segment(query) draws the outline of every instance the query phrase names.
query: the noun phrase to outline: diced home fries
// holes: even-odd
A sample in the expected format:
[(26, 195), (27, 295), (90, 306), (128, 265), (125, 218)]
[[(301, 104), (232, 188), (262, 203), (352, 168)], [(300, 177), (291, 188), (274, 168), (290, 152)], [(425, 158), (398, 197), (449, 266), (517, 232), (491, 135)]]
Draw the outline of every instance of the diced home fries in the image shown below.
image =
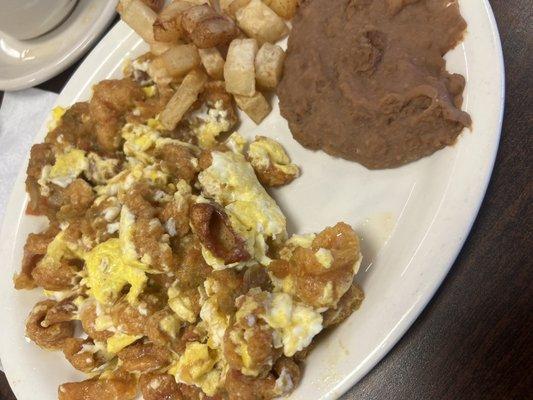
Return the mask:
[(201, 60), (203, 66), (210, 77), (216, 80), (219, 80), (223, 79), (225, 61), (220, 52), (216, 47), (205, 49), (199, 49), (199, 53)]
[(228, 50), (224, 71), (224, 77), (226, 84), (226, 90), (230, 93), (243, 96), (252, 96), (256, 93), (255, 85), (256, 81), (255, 72), (255, 59), (258, 49), (258, 45), (256, 39), (236, 39), (232, 41)]
[(192, 44), (184, 44), (182, 45), (177, 45), (171, 48), (160, 56), (164, 63), (166, 68), (170, 75), (177, 77), (184, 75), (200, 64), (201, 60), (197, 48)]
[[(124, 20), (149, 44), (151, 52), (125, 63), (123, 79), (106, 80), (94, 85), (91, 100), (55, 110), (45, 142), (33, 145), (27, 170), (28, 213), (47, 217), (50, 225), (42, 232), (29, 234), (24, 248), (20, 272), (13, 280), (17, 290), (41, 288), (45, 298), (34, 305), (26, 321), (26, 337), (43, 349), (62, 352), (72, 367), (88, 375), (85, 381), (63, 383), (58, 390), (58, 400), (134, 400), (141, 393), (145, 400), (268, 400), (291, 394), (301, 380), (302, 365), (320, 333), (341, 323), (359, 307), (365, 295), (353, 280), (361, 262), (359, 239), (351, 226), (341, 222), (316, 234), (288, 235), (286, 215), (267, 189), (289, 184), (301, 173), (281, 144), (264, 135), (250, 142), (234, 130), (239, 122), (238, 107), (258, 124), (271, 112), (271, 105), (261, 90), (275, 89), (281, 77), (284, 51), (273, 43), (285, 34), (287, 27), (278, 15), (258, 0), (221, 1), (223, 15), (206, 0), (174, 0), (163, 7), (162, 0), (121, 0), (118, 9)], [(267, 3), (285, 19), (293, 14), (295, 1), (272, 0)], [(229, 14), (236, 15), (240, 26), (251, 38), (239, 32)]]
[(210, 48), (228, 43), (238, 35), (239, 31), (234, 22), (229, 18), (216, 12), (213, 8), (207, 5), (199, 5), (190, 8), (182, 13), (182, 26), (193, 43), (200, 48)]
[(145, 4), (149, 6), (153, 11), (157, 12), (161, 11), (162, 8), (165, 2), (165, 0), (142, 0)]
[(194, 4), (187, 1), (174, 1), (165, 6), (155, 21), (153, 25), (154, 36), (155, 40), (165, 42), (175, 42), (183, 37), (184, 33), (181, 22), (181, 16), (183, 12), (194, 5)]
[(264, 0), (262, 1), (280, 16), (285, 19), (291, 19), (295, 15), (298, 5), (301, 0)]
[(256, 39), (261, 44), (266, 42), (275, 43), (289, 33), (289, 29), (283, 19), (279, 16), (260, 0), (251, 0), (249, 4), (237, 10), (235, 14), (238, 26), (249, 36)]
[(238, 10), (244, 7), (249, 4), (251, 0), (222, 0), (221, 3), (221, 7), (231, 18), (235, 19), (235, 15)]
[(255, 62), (256, 80), (260, 87), (267, 89), (275, 89), (281, 79), (285, 54), (282, 48), (276, 45), (273, 45), (269, 43), (264, 43), (259, 50), (256, 56)]
[(155, 40), (152, 27), (157, 18), (157, 14), (147, 5), (141, 0), (121, 0), (117, 8), (122, 20), (130, 26), (142, 39), (148, 43), (153, 43)]
[(171, 130), (175, 128), (177, 124), (197, 99), (207, 81), (206, 75), (202, 72), (194, 70), (187, 75), (170, 100), (162, 112), (160, 117), (161, 123), (166, 129)]
[(249, 116), (256, 124), (260, 124), (266, 117), (271, 112), (272, 108), (269, 102), (261, 92), (257, 92), (251, 96), (247, 96), (235, 95), (235, 99), (237, 106)]

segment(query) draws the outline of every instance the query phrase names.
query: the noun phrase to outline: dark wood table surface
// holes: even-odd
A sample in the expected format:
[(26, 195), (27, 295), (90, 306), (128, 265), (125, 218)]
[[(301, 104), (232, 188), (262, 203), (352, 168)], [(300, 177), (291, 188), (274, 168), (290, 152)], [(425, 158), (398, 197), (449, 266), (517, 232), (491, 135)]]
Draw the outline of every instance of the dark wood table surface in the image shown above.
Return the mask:
[[(484, 202), (471, 233), (446, 280), (425, 310), (406, 334), (387, 356), (342, 399), (347, 400), (430, 399), (507, 400), (533, 399), (533, 262), (532, 217), (533, 161), (531, 157), (533, 129), (533, 104), (532, 100), (533, 60), (531, 55), (533, 38), (533, 0), (491, 0), (491, 4), (495, 13), (503, 43), (507, 79), (506, 110), (500, 147), (492, 179)], [(75, 66), (55, 78), (38, 86), (58, 93), (74, 71)], [(0, 373), (0, 400), (15, 400), (4, 375)]]

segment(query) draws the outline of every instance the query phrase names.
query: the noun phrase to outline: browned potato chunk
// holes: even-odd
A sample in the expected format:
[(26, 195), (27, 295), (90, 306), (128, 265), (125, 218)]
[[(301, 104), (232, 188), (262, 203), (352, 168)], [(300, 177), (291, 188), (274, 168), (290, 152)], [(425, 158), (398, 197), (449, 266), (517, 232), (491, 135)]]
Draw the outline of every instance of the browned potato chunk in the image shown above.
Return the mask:
[(188, 44), (184, 45), (179, 45), (175, 46), (163, 54), (161, 58), (164, 62), (167, 71), (173, 76), (179, 77), (184, 75), (200, 64), (200, 59), (197, 48), (192, 44)]
[(174, 43), (166, 42), (154, 42), (150, 44), (150, 52), (155, 56), (159, 56), (163, 54), (169, 50), (173, 47)]
[(205, 4), (210, 6), (214, 6), (213, 5), (211, 0), (172, 0), (175, 2), (180, 2), (186, 1), (190, 3), (193, 3), (193, 5), (201, 5)]
[(229, 42), (236, 37), (239, 33), (238, 29), (232, 20), (218, 13), (211, 7), (207, 5), (199, 5), (186, 10), (182, 15), (182, 26), (184, 30), (188, 35), (193, 43), (200, 48), (212, 48)]
[(251, 0), (221, 0), (221, 9), (227, 14), (234, 19), (235, 19), (235, 15), (238, 10), (246, 6), (250, 3)]
[(122, 20), (134, 30), (142, 39), (148, 43), (154, 42), (155, 40), (152, 27), (157, 18), (157, 14), (146, 4), (141, 0), (120, 0), (117, 10), (120, 15)]
[(237, 95), (234, 96), (238, 107), (243, 111), (257, 124), (259, 124), (268, 116), (272, 109), (270, 103), (266, 99), (260, 92), (256, 92), (253, 96), (250, 97)]
[(253, 96), (255, 93), (255, 59), (258, 49), (258, 45), (256, 39), (235, 39), (230, 45), (226, 59), (224, 70), (224, 77), (226, 84), (226, 90), (230, 93), (245, 96)]
[(283, 69), (283, 65), (285, 54), (282, 48), (276, 45), (273, 45), (269, 43), (264, 43), (257, 53), (255, 61), (256, 76), (256, 80), (259, 85), (260, 86), (266, 89), (275, 89), (280, 81)]
[(229, 7), (234, 0), (219, 0), (219, 3), (221, 11), (227, 14), (228, 14), (228, 11)]
[(162, 124), (166, 129), (170, 130), (174, 129), (183, 116), (197, 99), (199, 94), (201, 93), (207, 80), (207, 76), (202, 71), (193, 70), (185, 78), (161, 114), (160, 119)]
[(160, 11), (164, 4), (164, 0), (142, 0), (145, 4), (149, 6), (153, 11), (158, 12)]
[(215, 47), (207, 49), (199, 49), (199, 53), (202, 64), (206, 70), (209, 76), (214, 79), (219, 80), (223, 79), (224, 66), (225, 62), (219, 50)]
[(273, 11), (260, 0), (252, 0), (248, 5), (238, 10), (235, 15), (239, 27), (249, 36), (256, 39), (260, 43), (268, 42), (275, 43), (283, 37), (288, 34), (289, 30), (284, 21)]
[(192, 3), (185, 1), (177, 1), (168, 4), (158, 16), (153, 25), (154, 37), (157, 41), (166, 42), (175, 42), (183, 36), (183, 31), (181, 23), (181, 16), (184, 11), (193, 6)]
[(165, 64), (164, 60), (160, 58), (155, 58), (149, 65), (148, 70), (148, 74), (153, 81), (159, 86), (163, 87), (168, 86), (172, 82), (173, 78), (168, 71)]
[(154, 35), (155, 39), (162, 42), (175, 42), (184, 36), (185, 33), (182, 26), (182, 14), (184, 12), (192, 7), (202, 4), (208, 4), (208, 0), (174, 0), (165, 6), (157, 18), (153, 25)]
[(280, 16), (285, 19), (291, 19), (295, 15), (298, 5), (298, 0), (263, 0), (263, 2), (271, 8), (275, 12)]

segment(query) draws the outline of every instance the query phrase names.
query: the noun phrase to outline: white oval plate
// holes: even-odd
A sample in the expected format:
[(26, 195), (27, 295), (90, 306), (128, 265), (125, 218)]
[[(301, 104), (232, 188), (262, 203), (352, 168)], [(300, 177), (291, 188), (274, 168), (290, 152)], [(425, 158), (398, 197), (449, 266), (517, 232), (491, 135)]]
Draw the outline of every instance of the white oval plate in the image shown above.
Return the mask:
[[(451, 267), (475, 219), (490, 177), (499, 141), (504, 95), (504, 72), (499, 36), (488, 1), (461, 1), (462, 12), (469, 25), (464, 43), (448, 55), (448, 68), (466, 75), (465, 107), (474, 121), (473, 130), (464, 132), (455, 146), (442, 150), (430, 157), (394, 170), (370, 171), (357, 164), (333, 158), (321, 152), (309, 152), (293, 140), (286, 123), (280, 116), (276, 105), (270, 117), (258, 128), (245, 118), (239, 132), (247, 136), (265, 134), (277, 139), (287, 147), (294, 162), (302, 166), (303, 175), (292, 184), (273, 193), (288, 216), (292, 232), (314, 232), (342, 220), (352, 224), (362, 235), (364, 260), (358, 279), (365, 291), (366, 298), (360, 310), (320, 342), (307, 361), (303, 381), (290, 399), (335, 399), (347, 390), (374, 366), (399, 339), (426, 305)], [(27, 234), (44, 228), (44, 220), (23, 215), (27, 200), (24, 188), (25, 171), (21, 171), (8, 207), (0, 243), (4, 270), (0, 285), (2, 300), (0, 318), (3, 334), (0, 340), (0, 354), (10, 383), (19, 400), (34, 400), (37, 392), (40, 400), (54, 400), (59, 383), (83, 378), (64, 360), (62, 354), (45, 352), (24, 339), (24, 319), (40, 296), (39, 292), (16, 292), (12, 287), (11, 276), (19, 269), (23, 247)], [(107, 78), (119, 76), (123, 57), (137, 55), (145, 49), (139, 38), (124, 23), (119, 23), (99, 44), (77, 71), (58, 98), (57, 104), (64, 106), (89, 98), (92, 84)], [(46, 134), (45, 124), (35, 139), (40, 143)]]
[(55, 76), (67, 68), (82, 56), (106, 29), (115, 16), (115, 6), (119, 0), (79, 0), (71, 14), (57, 27), (50, 32), (34, 39), (21, 41), (7, 36), (0, 32), (0, 90), (10, 91), (22, 89), (37, 85)]

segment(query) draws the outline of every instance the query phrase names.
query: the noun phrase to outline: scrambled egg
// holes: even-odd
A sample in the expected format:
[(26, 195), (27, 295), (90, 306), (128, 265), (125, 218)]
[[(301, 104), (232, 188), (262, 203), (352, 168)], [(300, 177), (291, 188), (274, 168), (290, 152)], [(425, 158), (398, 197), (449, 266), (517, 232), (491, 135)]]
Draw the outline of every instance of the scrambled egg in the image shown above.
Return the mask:
[(294, 251), (297, 247), (310, 248), (316, 236), (315, 234), (307, 234), (297, 235), (295, 234), (284, 243), (284, 247), (281, 249), (279, 254), (280, 258), (287, 261), (291, 258)]
[[(294, 299), (294, 278), (278, 279), (272, 277), (275, 293), (265, 292), (258, 288), (251, 289), (235, 314), (222, 312), (218, 295), (225, 281), (207, 277), (198, 289), (180, 290), (179, 280), (165, 291), (169, 300), (156, 311), (138, 298), (147, 287), (146, 300), (153, 296), (158, 305), (165, 293), (152, 294), (152, 290), (160, 290), (150, 256), (137, 251), (134, 239), (136, 216), (122, 201), (135, 184), (142, 181), (152, 187), (150, 201), (157, 209), (157, 217), (149, 221), (150, 229), (160, 228), (162, 221), (168, 234), (161, 237), (159, 245), (173, 248), (177, 262), (189, 257), (188, 253), (181, 254), (178, 240), (198, 240), (194, 233), (182, 238), (175, 217), (164, 217), (168, 203), (182, 211), (187, 209), (191, 202), (215, 202), (224, 208), (234, 232), (243, 239), (251, 260), (227, 265), (202, 245), (202, 256), (213, 269), (242, 268), (257, 264), (268, 265), (271, 261), (267, 255), (270, 243), (282, 248), (281, 258), (289, 258), (296, 247), (311, 248), (315, 235), (296, 235), (287, 241), (286, 218), (278, 205), (259, 182), (256, 171), (273, 167), (289, 175), (299, 175), (299, 168), (292, 164), (281, 144), (261, 136), (250, 144), (237, 131), (224, 141), (218, 140), (222, 133), (230, 131), (232, 120), (222, 101), (218, 101), (211, 107), (203, 107), (189, 117), (192, 130), (198, 140), (199, 146), (162, 136), (163, 127), (157, 116), (143, 123), (127, 123), (119, 130), (124, 142), (114, 159), (62, 145), (53, 165), (44, 165), (39, 182), (43, 195), (49, 194), (53, 184), (65, 188), (81, 175), (87, 179), (97, 194), (87, 219), (97, 214), (95, 231), (112, 235), (110, 239), (97, 245), (86, 235), (75, 243), (68, 242), (64, 231), (59, 232), (49, 245), (40, 263), (60, 263), (64, 258), (84, 261), (84, 267), (73, 279), (74, 288), (62, 291), (45, 291), (46, 295), (59, 301), (72, 297), (80, 319), (85, 318), (83, 309), (95, 306), (93, 330), (111, 332), (109, 339), (83, 345), (82, 350), (105, 355), (105, 363), (97, 368), (101, 379), (108, 379), (121, 364), (116, 354), (145, 336), (125, 334), (125, 321), (119, 321), (113, 307), (119, 301), (127, 300), (149, 324), (154, 313), (163, 312), (158, 324), (160, 331), (174, 340), (165, 345), (172, 352), (173, 362), (169, 370), (159, 371), (172, 374), (177, 382), (198, 387), (208, 396), (218, 395), (229, 367), (224, 352), (224, 338), (232, 322), (243, 318), (245, 329), (231, 330), (228, 334), (243, 362), (242, 373), (257, 377), (262, 371), (255, 366), (253, 337), (256, 323), (263, 329), (273, 333), (273, 344), (276, 349), (269, 362), (271, 368), (282, 350), (287, 358), (306, 348), (323, 328), (322, 309), (315, 309)], [(167, 170), (168, 160), (158, 161), (160, 148), (167, 145), (186, 146), (194, 157), (199, 157), (203, 149), (210, 149), (223, 143), (230, 152), (211, 151), (212, 164), (198, 175), (198, 181), (190, 184), (183, 180), (178, 180)], [(281, 395), (291, 390), (293, 385), (291, 372), (285, 369), (279, 372), (273, 393)], [(320, 247), (315, 253), (316, 259), (327, 269), (334, 263), (331, 251)], [(150, 78), (142, 87), (147, 98), (156, 95), (157, 87)], [(51, 129), (56, 128), (65, 112), (61, 107), (53, 110)], [(335, 296), (332, 283), (325, 286), (323, 296), (326, 303)], [(136, 61), (130, 67), (137, 71), (148, 72), (149, 63)], [(179, 279), (184, 276), (169, 268), (167, 276), (171, 279)], [(185, 349), (179, 354), (174, 352), (177, 343), (185, 343)], [(68, 219), (61, 228), (81, 222), (77, 219)], [(132, 111), (137, 116), (142, 115), (140, 106)], [(149, 343), (152, 338), (148, 330), (143, 332)], [(191, 163), (196, 167), (199, 159), (191, 157)], [(190, 263), (198, 261), (193, 252)], [(57, 143), (63, 143), (63, 137), (57, 137)], [(194, 334), (194, 340), (189, 336), (190, 328)], [(182, 327), (186, 333), (180, 337)]]
[[(223, 153), (214, 151), (212, 155), (212, 163), (210, 167), (200, 173), (198, 178), (205, 196), (214, 200), (223, 206), (230, 219), (233, 229), (246, 240), (248, 252), (253, 255), (255, 260), (263, 264), (268, 264), (270, 260), (266, 255), (267, 248), (266, 239), (282, 240), (286, 239), (286, 219), (279, 207), (262, 186), (257, 179), (253, 169), (242, 154), (230, 152)], [(226, 267), (221, 261), (210, 255), (208, 251), (203, 251), (206, 262), (217, 269)]]
[(157, 139), (159, 139), (160, 135), (158, 131), (146, 125), (127, 123), (122, 129), (122, 136), (125, 141), (123, 147), (126, 156), (133, 157), (147, 164), (154, 162), (154, 157), (146, 152), (155, 146)]
[(146, 86), (142, 88), (143, 91), (147, 97), (154, 97), (157, 93), (157, 86), (155, 85), (149, 85), (151, 86)]
[(39, 262), (39, 264), (47, 264), (52, 265), (60, 263), (64, 257), (74, 258), (75, 257), (79, 257), (81, 253), (76, 244), (69, 242), (65, 239), (65, 234), (61, 230), (49, 244), (47, 248), (45, 256)]
[(119, 235), (121, 249), (125, 258), (131, 260), (137, 260), (138, 256), (135, 245), (133, 242), (133, 228), (135, 221), (135, 217), (126, 205), (123, 205), (120, 212)]
[(250, 354), (250, 350), (246, 338), (249, 333), (247, 329), (244, 331), (231, 331), (229, 336), (231, 340), (235, 346), (235, 352), (241, 357), (242, 365), (241, 372), (246, 375), (251, 376), (257, 377), (261, 371), (258, 369), (253, 367), (254, 363), (252, 358)]
[(221, 348), (225, 332), (229, 324), (229, 316), (224, 315), (219, 309), (217, 300), (215, 297), (211, 297), (203, 303), (200, 313), (200, 317), (207, 324), (208, 340), (207, 344), (211, 348), (216, 349)]
[(273, 293), (265, 315), (262, 316), (265, 320), (280, 336), (284, 354), (288, 357), (292, 356), (297, 352), (302, 350), (310, 344), (314, 336), (322, 330), (322, 315), (309, 306), (300, 303), (294, 302), (291, 296), (285, 293)]
[(66, 109), (62, 107), (58, 106), (56, 106), (52, 111), (51, 116), (52, 118), (48, 125), (48, 128), (50, 131), (55, 129), (58, 125), (66, 111)]
[(159, 328), (170, 337), (174, 339), (176, 338), (180, 330), (180, 321), (173, 315), (169, 315), (165, 317), (159, 322)]
[(186, 147), (192, 150), (193, 152), (198, 153), (199, 149), (195, 146), (189, 143), (166, 137), (162, 137), (160, 133), (162, 127), (158, 119), (149, 119), (146, 125), (140, 124), (129, 123), (124, 126), (121, 133), (125, 141), (123, 147), (125, 153), (129, 158), (129, 162), (134, 164), (138, 161), (148, 165), (148, 167), (154, 168), (155, 157), (152, 154), (154, 150), (168, 144), (174, 144)]
[(143, 337), (136, 335), (130, 335), (118, 332), (117, 332), (107, 340), (107, 352), (112, 354), (116, 354), (126, 347)]
[(277, 142), (266, 137), (259, 137), (249, 145), (248, 154), (251, 165), (258, 169), (266, 169), (271, 165), (288, 175), (295, 176), (299, 175), (299, 168), (295, 165), (291, 163), (289, 157), (282, 146)]
[(242, 154), (244, 153), (247, 142), (245, 138), (237, 132), (234, 132), (228, 137), (224, 143), (229, 149), (235, 153), (239, 153)]
[(98, 245), (84, 255), (83, 258), (86, 264), (87, 276), (87, 284), (93, 297), (101, 304), (111, 304), (116, 300), (121, 291), (127, 284), (131, 285), (126, 298), (130, 304), (134, 304), (142, 291), (147, 281), (146, 272), (146, 266), (140, 262), (126, 257), (123, 251), (120, 239), (114, 238)]
[(206, 112), (205, 108), (201, 109), (192, 115), (190, 119), (194, 121), (193, 126), (193, 130), (198, 139), (198, 143), (201, 148), (208, 148), (212, 147), (217, 143), (216, 139), (221, 133), (229, 130), (231, 126), (227, 118), (228, 114), (227, 110), (223, 110), (223, 104), (220, 100), (215, 103), (214, 108), (208, 108)]
[(48, 185), (48, 183), (52, 183), (61, 187), (65, 188), (69, 185), (79, 176), (88, 169), (89, 163), (83, 150), (75, 149), (71, 149), (62, 154), (57, 155), (53, 166), (48, 165), (44, 167), (41, 173), (41, 176), (38, 182), (41, 187), (41, 194), (44, 196), (48, 196), (50, 192)]
[(330, 250), (324, 248), (320, 248), (315, 252), (315, 256), (318, 261), (323, 267), (327, 269), (330, 268), (333, 263), (334, 259), (332, 254)]
[(198, 342), (192, 342), (187, 344), (185, 351), (169, 370), (169, 373), (175, 376), (177, 382), (179, 382), (200, 387), (207, 396), (214, 396), (220, 384), (221, 376), (221, 370), (215, 367), (217, 363), (217, 353), (209, 349), (208, 345)]
[(98, 184), (103, 184), (109, 179), (115, 175), (119, 162), (117, 159), (110, 159), (102, 157), (95, 153), (91, 152), (87, 155), (88, 167), (84, 174), (94, 182)]
[(168, 302), (169, 306), (181, 320), (191, 323), (193, 323), (196, 321), (197, 317), (192, 305), (191, 299), (186, 296), (181, 292), (178, 287), (174, 285), (169, 288), (167, 292), (168, 296)]

